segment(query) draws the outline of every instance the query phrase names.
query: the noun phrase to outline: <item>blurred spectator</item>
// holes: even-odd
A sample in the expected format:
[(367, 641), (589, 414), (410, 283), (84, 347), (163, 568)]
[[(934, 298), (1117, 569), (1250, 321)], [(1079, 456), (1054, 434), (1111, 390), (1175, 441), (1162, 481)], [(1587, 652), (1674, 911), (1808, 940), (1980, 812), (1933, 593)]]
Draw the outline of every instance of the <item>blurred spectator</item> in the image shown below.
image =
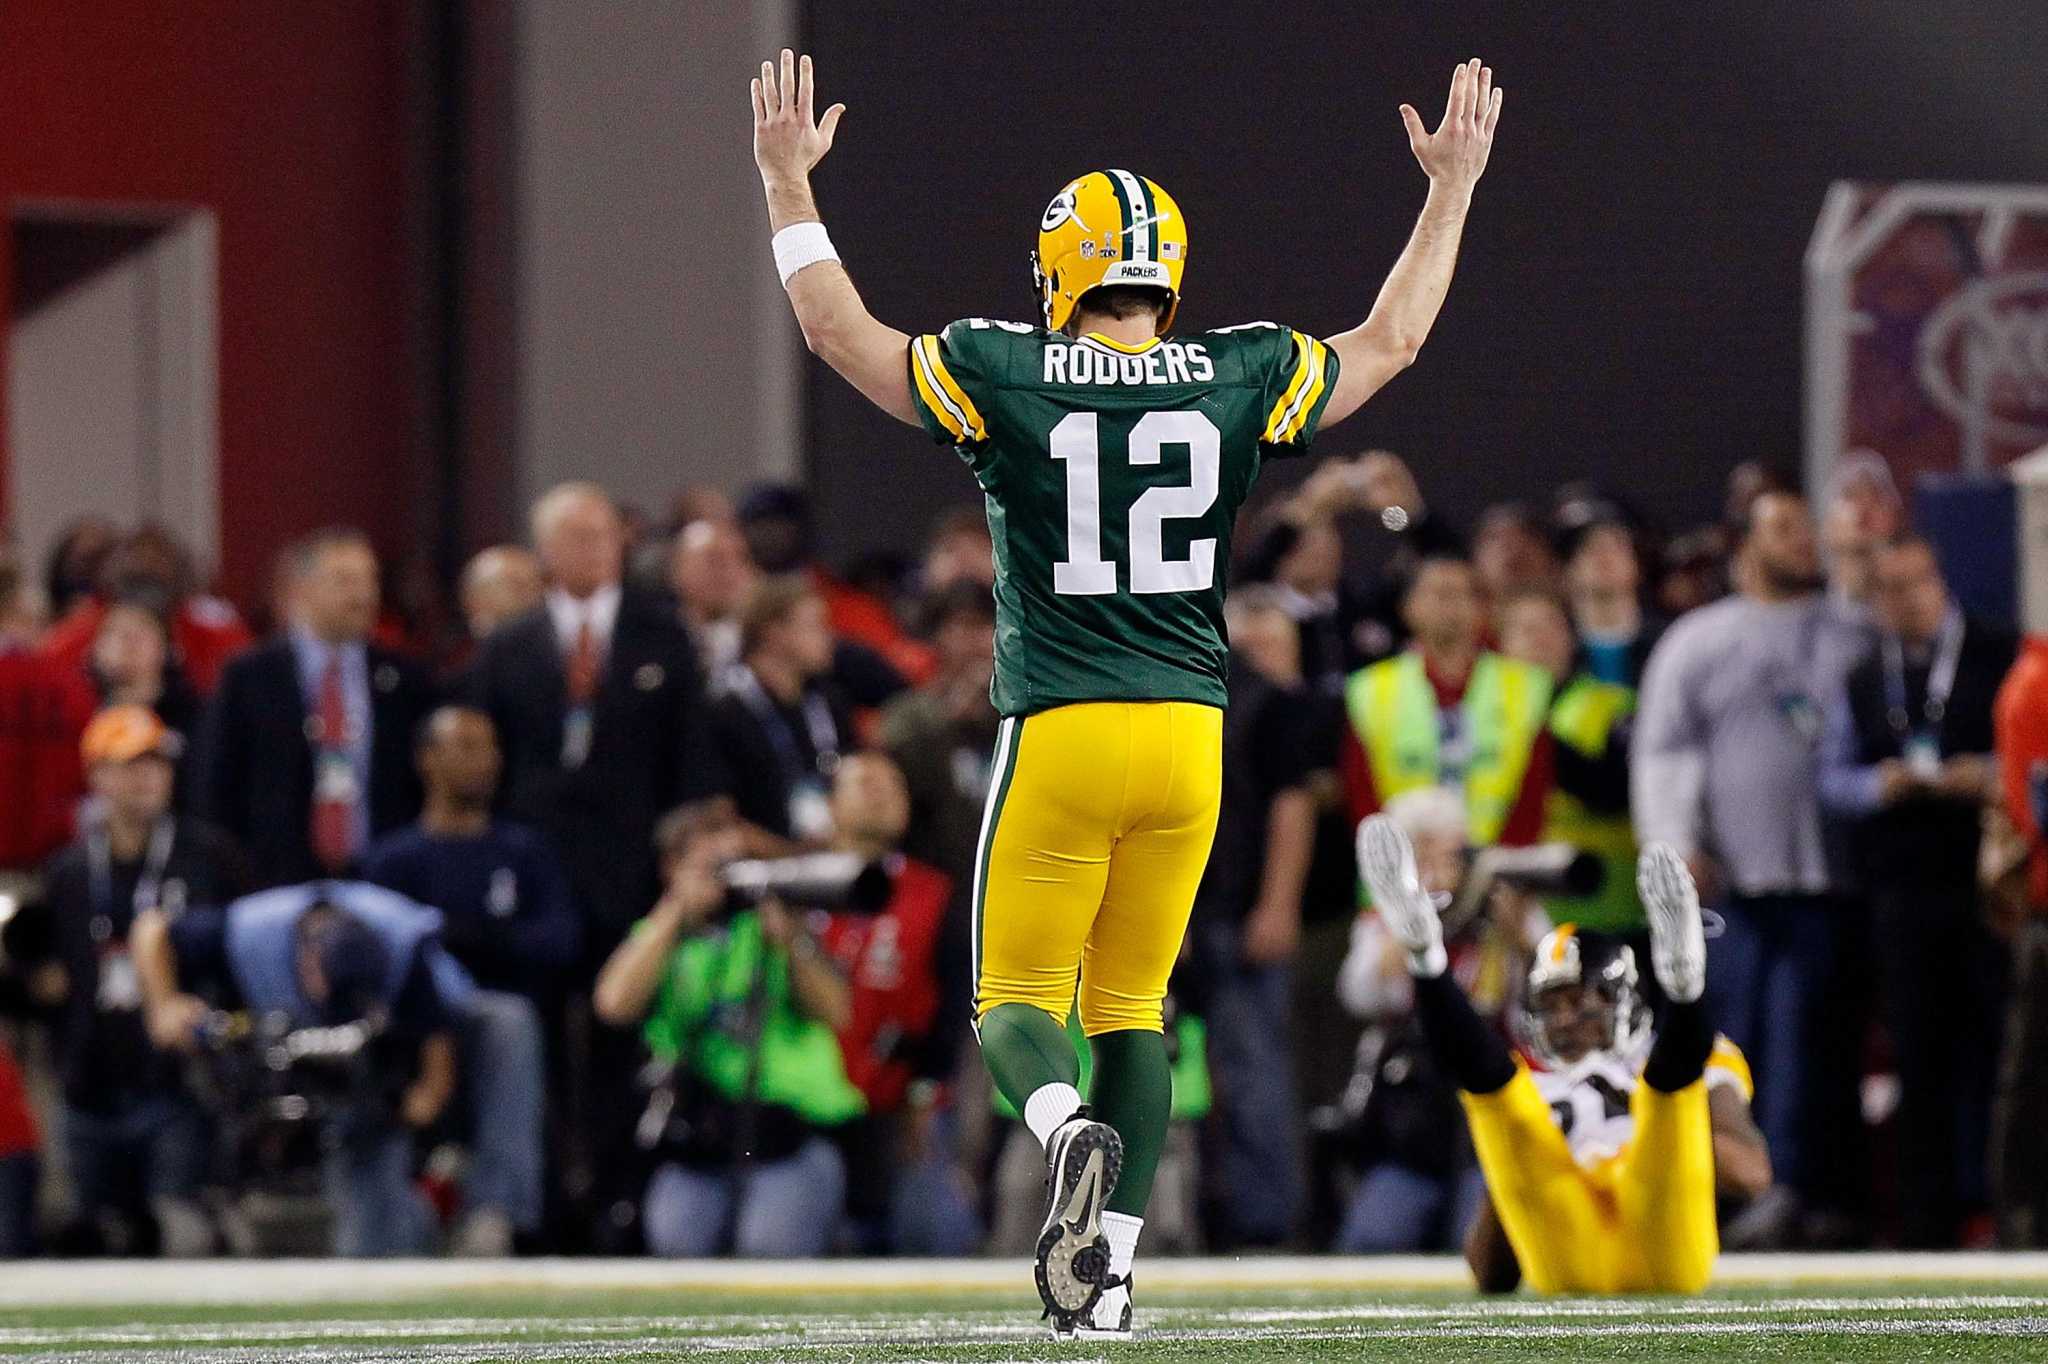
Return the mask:
[(964, 884), (972, 874), (999, 720), (990, 699), (995, 626), (993, 597), (987, 589), (972, 582), (961, 582), (932, 595), (925, 606), (939, 667), (927, 684), (892, 701), (881, 717), (879, 740), (903, 772), (910, 795), (910, 819), (903, 845), (910, 854), (935, 865)]
[(723, 489), (710, 485), (696, 485), (680, 490), (671, 501), (667, 525), (676, 531), (698, 521), (736, 523), (737, 511), (731, 498)]
[(433, 713), (421, 730), (416, 757), (427, 800), (418, 824), (381, 839), (365, 854), (362, 877), (442, 912), (442, 943), (480, 986), (462, 1017), (462, 1057), (472, 1162), (465, 1192), (465, 1219), (455, 1241), (459, 1253), (508, 1255), (515, 1235), (532, 1236), (540, 1230), (544, 1198), (543, 1160), (544, 1016), (553, 1014), (565, 978), (580, 963), (581, 926), (568, 899), (566, 876), (553, 851), (535, 830), (491, 818), (502, 763), (490, 717), (478, 709), (449, 705)]
[[(1438, 1072), (1413, 1018), (1413, 982), (1404, 950), (1370, 908), (1359, 913), (1336, 986), (1345, 1008), (1369, 1026), (1359, 1048), (1358, 1071), (1344, 1102), (1366, 1170), (1350, 1199), (1333, 1249), (1342, 1253), (1397, 1253), (1458, 1248), (1485, 1198), (1485, 1191), (1452, 1083)], [(1445, 924), (1450, 971), (1480, 1014), (1506, 1033), (1506, 1019), (1526, 977), (1532, 947), (1551, 926), (1547, 915), (1525, 897), (1496, 887), (1480, 913), (1464, 924)], [(1413, 842), (1420, 884), (1443, 905), (1450, 905), (1466, 877), (1468, 816), (1454, 791), (1424, 786), (1395, 797), (1386, 810)]]
[(0, 1260), (24, 1258), (35, 1250), (35, 1201), (41, 1171), (40, 1152), (41, 1138), (20, 1069), (5, 1038), (0, 1036)]
[(1879, 650), (1854, 670), (1830, 711), (1822, 793), (1835, 815), (1857, 821), (1855, 855), (1874, 911), (1870, 930), (1899, 1077), (1898, 1138), (1901, 1170), (1901, 1238), (1906, 1247), (1953, 1247), (1965, 1217), (1986, 1207), (1985, 1157), (2003, 975), (2000, 949), (1985, 928), (1976, 893), (1982, 809), (1995, 788), (1991, 710), (2016, 648), (2011, 636), (1965, 617), (1950, 597), (1932, 546), (1915, 536), (1894, 540), (1875, 555), (1873, 595), (1882, 632)]
[(60, 533), (46, 557), (43, 586), (45, 606), (52, 619), (62, 619), (96, 595), (103, 564), (123, 536), (118, 526), (103, 517), (86, 516), (69, 523)]
[(2006, 1021), (1998, 1082), (1991, 1167), (2000, 1246), (2011, 1250), (2048, 1245), (2048, 1150), (2040, 1139), (2048, 1127), (2048, 836), (2048, 659), (2048, 603), (2030, 589), (2024, 607), (2027, 637), (2019, 659), (1998, 694), (1994, 712), (1995, 740), (2002, 799), (2000, 810), (2017, 852), (2024, 849), (2022, 912), (2008, 927), (2012, 934), (2012, 996)]
[(926, 545), (919, 586), (928, 595), (942, 593), (961, 583), (973, 584), (985, 591), (992, 590), (995, 581), (994, 550), (983, 507), (970, 505), (952, 508), (939, 518)]
[(1645, 927), (1635, 888), (1637, 846), (1630, 817), (1629, 748), (1633, 727), (1635, 691), (1573, 668), (1586, 656), (1575, 644), (1563, 601), (1547, 592), (1529, 589), (1508, 599), (1500, 609), (1498, 632), (1502, 653), (1541, 668), (1556, 684), (1548, 725), (1554, 744), (1556, 778), (1546, 808), (1542, 840), (1569, 844), (1599, 857), (1606, 871), (1600, 889), (1587, 896), (1549, 896), (1545, 905), (1555, 920), (1625, 937)]
[(1391, 798), (1418, 787), (1443, 786), (1462, 793), (1474, 846), (1532, 843), (1540, 836), (1555, 765), (1546, 722), (1551, 699), (1551, 681), (1540, 669), (1483, 648), (1486, 631), (1481, 580), (1470, 562), (1437, 556), (1419, 564), (1404, 598), (1404, 616), (1415, 641), (1408, 651), (1353, 674), (1346, 691), (1349, 729), (1344, 741), (1343, 774), (1354, 823), (1381, 809)]
[(760, 575), (751, 560), (744, 537), (731, 521), (699, 520), (684, 525), (675, 538), (669, 566), (668, 581), (709, 679), (720, 679), (738, 660), (740, 649), (740, 612)]
[(1706, 526), (1674, 538), (1665, 548), (1662, 570), (1654, 594), (1655, 607), (1666, 620), (1674, 620), (1720, 598), (1728, 590), (1727, 533), (1722, 526)]
[(1560, 565), (1544, 524), (1532, 509), (1520, 503), (1502, 503), (1487, 509), (1482, 515), (1472, 542), (1471, 560), (1494, 604), (1518, 591), (1534, 588), (1554, 591), (1559, 583)]
[[(825, 603), (833, 635), (874, 651), (893, 671), (914, 684), (927, 680), (935, 662), (927, 646), (909, 636), (883, 600), (855, 589), (829, 572), (815, 559), (812, 514), (807, 494), (793, 485), (763, 484), (751, 489), (739, 506), (738, 520), (754, 562), (763, 573), (776, 576), (801, 574), (809, 579)], [(880, 703), (855, 694), (854, 700), (865, 705)]]
[(1904, 508), (1888, 466), (1875, 452), (1866, 449), (1848, 452), (1838, 460), (1828, 480), (1822, 523), (1829, 590), (1839, 610), (1857, 619), (1868, 620), (1874, 609), (1876, 561), (1879, 549), (1903, 528)]
[[(1420, 557), (1463, 553), (1462, 540), (1429, 510), (1409, 466), (1391, 452), (1375, 449), (1353, 460), (1325, 460), (1270, 517), (1247, 557), (1248, 580), (1275, 584), (1284, 607), (1300, 628), (1303, 677), (1312, 691), (1334, 698), (1341, 695), (1345, 678), (1353, 671), (1393, 652), (1407, 636), (1399, 605), (1403, 586)], [(1399, 539), (1391, 561), (1373, 583), (1354, 582), (1346, 571), (1341, 519), (1368, 512)]]
[(900, 851), (911, 807), (902, 773), (887, 755), (872, 751), (849, 754), (836, 772), (832, 790), (833, 846), (889, 871), (888, 902), (831, 913), (820, 944), (849, 985), (847, 1024), (837, 1031), (847, 1075), (865, 1098), (868, 1116), (840, 1143), (851, 1173), (848, 1207), (855, 1220), (887, 1225), (878, 1248), (897, 1254), (955, 1256), (973, 1253), (979, 1236), (972, 1195), (956, 1157), (952, 1115), (942, 1107), (943, 1089), (958, 1068), (971, 1009), (970, 929), (962, 882)]
[[(1834, 912), (1818, 789), (1818, 756), (1828, 703), (1861, 655), (1863, 633), (1838, 617), (1823, 595), (1812, 520), (1805, 499), (1791, 493), (1766, 493), (1753, 501), (1738, 553), (1739, 594), (1675, 622), (1654, 653), (1646, 672), (1632, 756), (1633, 813), (1640, 838), (1669, 842), (1686, 855), (1703, 887), (1725, 890), (1726, 931), (1709, 956), (1709, 989), (1719, 1027), (1750, 1057), (1761, 1080), (1756, 1111), (1781, 1176), (1793, 1195), (1811, 1191), (1827, 1159), (1810, 1140), (1819, 1117), (1813, 1097), (1825, 1088), (1822, 1005), (1832, 987)], [(1796, 1206), (1782, 1191), (1767, 1207), (1774, 1216)]]
[(31, 589), (10, 556), (0, 552), (0, 793), (0, 870), (29, 871), (71, 837), (75, 808), (85, 788), (77, 744), (96, 707), (92, 690), (81, 669), (54, 662), (32, 651), (37, 615), (30, 600)]
[(794, 915), (774, 900), (733, 911), (716, 871), (738, 850), (737, 830), (728, 817), (697, 806), (666, 822), (661, 842), (670, 877), (667, 890), (604, 966), (593, 997), (599, 1018), (620, 1028), (644, 1023), (645, 1043), (670, 1074), (649, 1113), (662, 1119), (646, 1133), (660, 1162), (647, 1188), (642, 1221), (649, 1250), (665, 1257), (704, 1257), (730, 1250), (747, 1257), (797, 1258), (818, 1256), (830, 1248), (846, 1206), (846, 1167), (829, 1133), (862, 1114), (866, 1100), (849, 1080), (834, 1031), (851, 1024), (851, 992)]
[(470, 640), (477, 645), (497, 632), (499, 628), (540, 606), (545, 588), (542, 567), (536, 555), (523, 546), (507, 544), (489, 547), (475, 555), (464, 568), (460, 585), (461, 608)]
[(85, 668), (108, 603), (139, 589), (153, 591), (164, 602), (174, 648), (172, 652), (192, 686), (204, 697), (216, 688), (228, 662), (251, 645), (252, 634), (231, 606), (223, 600), (203, 594), (190, 556), (168, 531), (147, 525), (119, 541), (101, 561), (93, 596), (80, 600), (51, 626), (41, 645), (46, 654), (71, 668)]
[[(543, 605), (504, 625), (482, 645), (469, 677), (471, 699), (492, 717), (504, 758), (501, 811), (546, 835), (567, 866), (571, 902), (582, 917), (585, 963), (603, 959), (658, 891), (661, 879), (653, 844), (654, 825), (665, 811), (723, 788), (694, 649), (671, 604), (622, 580), (624, 544), (616, 509), (601, 488), (571, 482), (546, 493), (532, 509), (532, 538), (551, 583)], [(559, 1107), (570, 1123), (560, 1174), (574, 1207), (608, 1248), (627, 1233), (636, 1192), (629, 1165), (638, 1049), (628, 1039), (590, 1026), (586, 1001), (572, 997), (565, 1015)]]
[(484, 990), (511, 993), (541, 1005), (554, 998), (581, 958), (581, 925), (574, 912), (562, 863), (541, 835), (529, 827), (492, 817), (503, 763), (494, 727), (485, 711), (451, 704), (432, 713), (420, 730), (414, 756), (426, 797), (419, 822), (380, 839), (363, 856), (362, 876), (443, 913), (442, 942)]
[(1304, 731), (1318, 714), (1304, 704), (1297, 628), (1271, 589), (1246, 588), (1232, 597), (1227, 609), (1232, 658), (1224, 733), (1221, 805), (1214, 849), (1195, 898), (1193, 948), (1208, 1025), (1209, 1062), (1217, 1100), (1212, 1182), (1220, 1191), (1224, 1244), (1281, 1245), (1291, 1236), (1303, 1210), (1306, 1183), (1292, 1037), (1294, 961), (1301, 935), (1304, 892), (1314, 845), (1317, 810), (1308, 782), (1324, 743)]
[(551, 583), (543, 606), (501, 626), (481, 649), (470, 681), (475, 701), (494, 721), (504, 759), (503, 810), (510, 817), (548, 834), (567, 862), (572, 900), (585, 918), (585, 952), (599, 956), (615, 943), (660, 883), (650, 836), (661, 813), (720, 788), (721, 779), (706, 729), (697, 660), (686, 633), (664, 602), (621, 583), (623, 540), (615, 509), (601, 489), (573, 482), (550, 491), (533, 508), (533, 535)]
[(285, 633), (230, 663), (209, 706), (193, 767), (195, 810), (237, 838), (251, 857), (258, 885), (273, 886), (340, 874), (352, 867), (371, 839), (415, 819), (422, 797), (409, 752), (416, 727), (433, 705), (432, 685), (419, 665), (370, 641), (380, 601), (378, 560), (366, 538), (351, 529), (317, 531), (285, 552), (283, 568), (290, 614)]
[(218, 831), (172, 814), (171, 792), (181, 741), (153, 712), (141, 705), (122, 705), (101, 712), (86, 730), (80, 745), (96, 803), (92, 821), (46, 868), (44, 890), (53, 975), (44, 977), (61, 1012), (59, 1047), (66, 1166), (86, 1243), (135, 1254), (138, 1230), (153, 1220), (163, 1254), (176, 1257), (208, 1253), (214, 1243), (210, 1224), (197, 1199), (210, 1162), (208, 1125), (174, 1061), (151, 1048), (141, 1012), (143, 1001), (129, 942), (136, 916), (154, 909), (173, 919), (193, 907), (220, 907), (247, 889), (241, 856)]
[(1761, 461), (1742, 461), (1730, 470), (1726, 480), (1721, 520), (1728, 528), (1740, 528), (1749, 522), (1753, 503), (1760, 497), (1770, 493), (1798, 493), (1797, 482), (1779, 468)]
[[(413, 1134), (434, 1127), (454, 1095), (457, 1077), (454, 1031), (475, 987), (437, 940), (441, 916), (385, 889), (357, 882), (332, 881), (276, 889), (235, 901), (223, 911), (190, 908), (176, 919), (148, 910), (137, 918), (132, 944), (153, 1040), (168, 1051), (193, 1049), (210, 1006), (190, 992), (203, 983), (256, 1016), (282, 1015), (294, 1029), (364, 1024), (373, 1035), (369, 1086), (329, 1118), (321, 1141), (323, 1186), (334, 1222), (334, 1252), (351, 1258), (418, 1253), (429, 1247), (432, 1214), (412, 1182)], [(515, 1114), (525, 1106), (525, 1097), (507, 1089), (494, 1099)]]
[(750, 594), (742, 610), (740, 659), (713, 705), (713, 727), (739, 817), (776, 844), (818, 842), (830, 835), (829, 787), (843, 752), (855, 747), (849, 721), (826, 681), (832, 663), (833, 641), (825, 600), (806, 577), (785, 576), (762, 580)]
[(153, 588), (140, 587), (121, 592), (108, 602), (94, 640), (90, 660), (90, 672), (101, 706), (137, 705), (149, 708), (173, 731), (190, 740), (197, 732), (202, 704), (175, 660), (164, 600)]
[(1625, 512), (1613, 502), (1590, 498), (1570, 501), (1557, 513), (1557, 552), (1563, 564), (1563, 582), (1579, 654), (1578, 668), (1600, 681), (1634, 689), (1665, 622), (1647, 616), (1643, 605), (1644, 577), (1634, 526)]

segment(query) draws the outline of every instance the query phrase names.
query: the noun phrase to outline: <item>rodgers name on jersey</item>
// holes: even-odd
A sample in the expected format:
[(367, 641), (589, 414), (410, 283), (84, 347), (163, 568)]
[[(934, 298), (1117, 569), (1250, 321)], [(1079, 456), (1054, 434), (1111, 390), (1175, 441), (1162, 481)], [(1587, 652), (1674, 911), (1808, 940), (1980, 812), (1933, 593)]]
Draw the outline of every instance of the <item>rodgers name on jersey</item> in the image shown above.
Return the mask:
[(957, 447), (984, 490), (996, 559), (997, 652), (993, 699), (1000, 714), (1023, 715), (1074, 702), (1176, 700), (1224, 705), (1227, 659), (1222, 610), (1232, 525), (1265, 459), (1305, 453), (1337, 377), (1338, 359), (1323, 342), (1294, 329), (1262, 322), (1130, 347), (1093, 334), (1075, 337), (1021, 324), (970, 319), (913, 339), (908, 362), (922, 424), (936, 441)]

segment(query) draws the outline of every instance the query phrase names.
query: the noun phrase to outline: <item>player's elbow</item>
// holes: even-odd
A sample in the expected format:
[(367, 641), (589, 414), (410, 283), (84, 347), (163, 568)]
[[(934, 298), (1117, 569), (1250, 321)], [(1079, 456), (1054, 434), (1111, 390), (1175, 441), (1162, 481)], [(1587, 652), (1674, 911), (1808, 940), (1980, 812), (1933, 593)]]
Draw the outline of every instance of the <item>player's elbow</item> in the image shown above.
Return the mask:
[(1413, 365), (1419, 357), (1423, 343), (1423, 336), (1419, 333), (1396, 333), (1386, 338), (1383, 344), (1383, 363), (1390, 372), (1397, 373)]

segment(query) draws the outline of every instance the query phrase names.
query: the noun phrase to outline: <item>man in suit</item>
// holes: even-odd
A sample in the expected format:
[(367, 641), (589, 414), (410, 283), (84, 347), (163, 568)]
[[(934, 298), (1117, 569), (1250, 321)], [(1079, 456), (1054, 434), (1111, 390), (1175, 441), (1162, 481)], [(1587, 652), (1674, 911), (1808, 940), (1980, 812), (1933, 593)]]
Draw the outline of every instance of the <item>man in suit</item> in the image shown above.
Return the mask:
[(1989, 1202), (1985, 1168), (2004, 969), (2000, 950), (1979, 913), (1976, 878), (1981, 810), (1996, 789), (1993, 704), (2016, 651), (2013, 635), (1964, 616), (1949, 594), (1932, 547), (1914, 535), (1884, 543), (1872, 556), (1870, 598), (1881, 630), (1878, 649), (1853, 671), (1830, 714), (1821, 790), (1831, 813), (1854, 822), (1854, 859), (1871, 904), (1870, 940), (1900, 1080), (1901, 1240), (1910, 1247), (1953, 1248), (1967, 1216)]
[[(481, 647), (470, 673), (470, 697), (493, 720), (503, 751), (502, 813), (549, 836), (566, 864), (571, 900), (582, 917), (586, 965), (602, 962), (661, 890), (653, 833), (657, 820), (678, 805), (723, 789), (718, 760), (707, 733), (698, 664), (688, 634), (671, 604), (623, 582), (625, 536), (618, 510), (602, 488), (571, 482), (546, 493), (532, 509), (531, 534), (550, 583), (542, 605), (502, 625)], [(634, 1080), (640, 1060), (636, 1038), (593, 1026), (586, 997), (571, 998), (556, 1028), (554, 1101), (566, 1127), (561, 1167), (567, 1196), (591, 1216), (603, 1249), (627, 1249), (604, 1209), (615, 1200), (632, 1202), (630, 1133), (641, 1102)]]
[(418, 817), (423, 797), (411, 755), (413, 732), (435, 704), (432, 683), (420, 666), (369, 641), (380, 607), (378, 560), (366, 537), (351, 529), (320, 530), (286, 550), (282, 571), (288, 626), (282, 634), (228, 664), (206, 716), (195, 774), (197, 813), (235, 836), (249, 854), (257, 884), (266, 887), (343, 875), (373, 839)]
[(688, 634), (670, 604), (623, 582), (624, 532), (616, 507), (602, 488), (571, 482), (549, 492), (533, 507), (531, 532), (550, 583), (542, 605), (502, 625), (481, 647), (471, 677), (471, 699), (493, 718), (504, 753), (503, 812), (551, 835), (568, 864), (572, 896), (586, 919), (585, 947), (591, 961), (601, 961), (660, 890), (652, 833), (657, 819), (680, 804), (723, 788), (704, 726), (701, 675)]

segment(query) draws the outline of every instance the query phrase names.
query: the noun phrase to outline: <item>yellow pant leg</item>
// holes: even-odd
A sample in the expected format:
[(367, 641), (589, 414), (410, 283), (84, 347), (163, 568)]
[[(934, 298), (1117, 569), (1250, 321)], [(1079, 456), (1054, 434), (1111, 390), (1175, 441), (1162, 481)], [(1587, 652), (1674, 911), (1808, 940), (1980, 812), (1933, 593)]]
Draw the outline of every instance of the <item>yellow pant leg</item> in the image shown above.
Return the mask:
[(1183, 701), (1129, 706), (1132, 744), (1124, 821), (1111, 855), (1102, 904), (1082, 959), (1079, 1005), (1084, 1030), (1090, 1037), (1117, 1030), (1161, 1031), (1163, 1002), (1169, 977), (1180, 952), (1198, 885), (1208, 862), (1220, 808), (1222, 710)]
[(1129, 752), (1129, 730), (1118, 704), (1068, 706), (1002, 723), (977, 859), (973, 924), (977, 1020), (999, 1004), (1026, 1003), (1046, 1011), (1064, 1027), (1074, 1004), (1083, 951), (1102, 902), (1121, 810)]
[(1638, 1084), (1630, 1102), (1636, 1130), (1617, 1173), (1616, 1190), (1624, 1233), (1636, 1251), (1636, 1270), (1625, 1287), (1633, 1291), (1697, 1293), (1708, 1284), (1718, 1252), (1714, 1166), (1707, 1086), (1702, 1080), (1673, 1093), (1661, 1092), (1644, 1083)]
[(1529, 1072), (1518, 1064), (1514, 1079), (1492, 1095), (1460, 1094), (1490, 1197), (1531, 1288), (1546, 1293), (1604, 1291), (1613, 1221), (1588, 1176), (1573, 1158), (1568, 1144)]

